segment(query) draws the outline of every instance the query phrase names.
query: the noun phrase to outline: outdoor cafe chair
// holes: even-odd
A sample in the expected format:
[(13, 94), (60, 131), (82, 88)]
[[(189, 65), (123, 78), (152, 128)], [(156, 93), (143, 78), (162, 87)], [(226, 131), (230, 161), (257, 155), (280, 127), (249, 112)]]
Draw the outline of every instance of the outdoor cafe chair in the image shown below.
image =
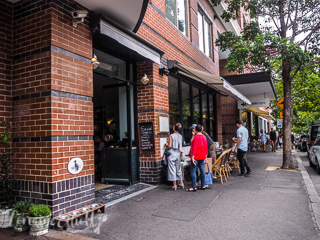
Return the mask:
[(221, 183), (222, 185), (223, 183), (223, 178), (224, 176), (226, 183), (227, 181), (226, 164), (227, 161), (229, 157), (231, 151), (231, 147), (230, 149), (224, 151), (218, 158), (212, 166), (212, 172), (215, 171), (217, 172), (217, 177), (220, 177)]

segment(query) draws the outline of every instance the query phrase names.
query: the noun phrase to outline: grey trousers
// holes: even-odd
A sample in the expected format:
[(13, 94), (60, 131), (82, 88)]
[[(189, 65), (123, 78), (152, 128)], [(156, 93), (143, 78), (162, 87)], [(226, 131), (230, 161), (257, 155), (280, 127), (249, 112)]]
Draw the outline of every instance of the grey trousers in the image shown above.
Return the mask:
[(172, 181), (183, 180), (181, 168), (180, 159), (180, 151), (171, 149), (171, 151), (170, 149), (171, 154), (168, 158), (168, 172), (167, 177), (168, 175), (168, 181)]

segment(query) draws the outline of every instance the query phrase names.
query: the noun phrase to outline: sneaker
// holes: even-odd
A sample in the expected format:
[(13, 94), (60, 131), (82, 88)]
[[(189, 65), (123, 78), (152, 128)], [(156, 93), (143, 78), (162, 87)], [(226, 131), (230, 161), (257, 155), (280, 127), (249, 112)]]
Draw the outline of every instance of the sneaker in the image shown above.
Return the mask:
[(236, 176), (240, 177), (244, 177), (245, 175), (243, 174), (239, 174)]
[(249, 171), (251, 172), (248, 172), (244, 175), (247, 176), (248, 176), (253, 172)]

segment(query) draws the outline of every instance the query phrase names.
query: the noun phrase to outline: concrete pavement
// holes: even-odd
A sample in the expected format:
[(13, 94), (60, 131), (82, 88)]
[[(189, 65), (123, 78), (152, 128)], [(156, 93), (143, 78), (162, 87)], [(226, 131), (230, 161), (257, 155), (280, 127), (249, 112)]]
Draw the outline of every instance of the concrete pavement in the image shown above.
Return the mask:
[[(308, 178), (304, 172), (276, 170), (265, 170), (270, 166), (282, 166), (282, 152), (262, 152), (248, 153), (247, 158), (253, 173), (248, 177), (228, 177), (228, 182), (221, 185), (220, 180), (215, 180), (213, 185), (204, 191), (190, 192), (183, 190), (174, 191), (168, 190), (169, 186), (161, 185), (153, 189), (108, 207), (105, 214), (97, 214), (93, 226), (83, 223), (68, 229), (68, 233), (99, 239), (195, 239), (284, 239), (320, 239), (316, 222), (312, 219), (315, 217), (304, 180)], [(299, 166), (299, 161), (294, 154), (294, 164)], [(232, 175), (236, 176), (239, 172), (235, 171)], [(191, 186), (189, 181), (186, 186)]]
[[(93, 232), (94, 228), (83, 224), (68, 230), (69, 232), (102, 239), (194, 239), (198, 238), (209, 239), (319, 239), (317, 228), (310, 210), (310, 201), (300, 172), (279, 170), (267, 171), (267, 166), (281, 166), (282, 160), (282, 151), (273, 152), (265, 152), (248, 153), (248, 161), (253, 173), (248, 177), (230, 177), (227, 183), (222, 185), (217, 179), (210, 188), (204, 191), (188, 192), (184, 190), (172, 191), (168, 190), (168, 186), (163, 185), (115, 205), (108, 207), (106, 213), (108, 218), (101, 225), (99, 234)], [(97, 221), (101, 219), (102, 215), (97, 217)], [(298, 161), (294, 159), (295, 164), (298, 165)], [(236, 170), (234, 175), (239, 174)]]

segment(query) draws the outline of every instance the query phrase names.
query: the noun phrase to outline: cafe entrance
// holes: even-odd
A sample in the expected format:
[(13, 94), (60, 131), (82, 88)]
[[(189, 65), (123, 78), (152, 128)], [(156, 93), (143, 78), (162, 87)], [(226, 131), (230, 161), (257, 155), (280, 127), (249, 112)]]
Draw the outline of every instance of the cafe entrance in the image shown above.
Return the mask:
[(97, 183), (111, 184), (115, 183), (120, 184), (132, 184), (139, 181), (139, 166), (137, 146), (137, 131), (135, 126), (137, 126), (137, 99), (136, 84), (134, 81), (133, 75), (136, 68), (134, 63), (123, 60), (110, 55), (104, 52), (94, 49), (95, 53), (99, 59), (100, 65), (93, 73), (94, 93), (93, 97), (94, 109), (94, 131), (95, 153), (95, 177)]

